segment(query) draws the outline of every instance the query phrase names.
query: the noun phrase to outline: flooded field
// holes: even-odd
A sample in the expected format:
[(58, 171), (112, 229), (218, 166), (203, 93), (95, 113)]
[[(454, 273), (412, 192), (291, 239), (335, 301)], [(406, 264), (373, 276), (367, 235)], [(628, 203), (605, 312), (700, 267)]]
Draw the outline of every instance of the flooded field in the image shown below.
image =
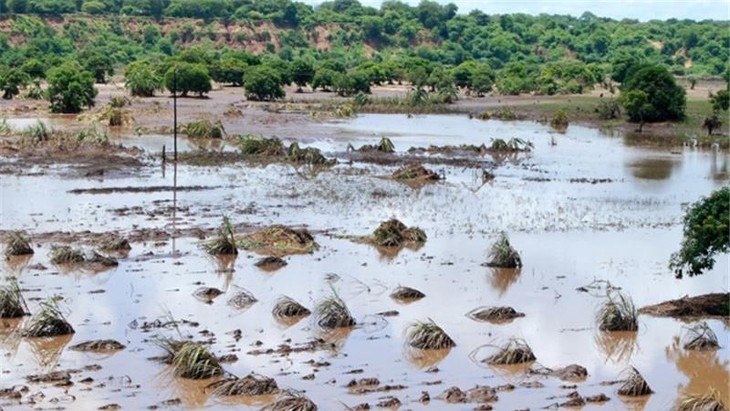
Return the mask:
[[(609, 285), (620, 288), (639, 307), (689, 295), (728, 291), (729, 256), (721, 256), (712, 272), (678, 281), (667, 267), (669, 256), (680, 247), (682, 206), (728, 184), (730, 156), (725, 152), (683, 148), (661, 151), (632, 146), (622, 136), (572, 124), (564, 134), (537, 123), (472, 120), (464, 116), (361, 115), (349, 120), (310, 125), (297, 140), (339, 160), (333, 168), (317, 169), (281, 164), (160, 165), (161, 145), (171, 146), (171, 136), (112, 135), (114, 142), (143, 148), (150, 157), (146, 164), (121, 174), (80, 175), (68, 172), (69, 165), (25, 164), (21, 169), (5, 158), (0, 182), (2, 230), (23, 230), (33, 238), (34, 256), (2, 262), (2, 277), (16, 276), (32, 313), (46, 296), (61, 295), (60, 306), (77, 333), (67, 337), (29, 338), (19, 335), (26, 319), (0, 321), (0, 388), (28, 386), (20, 398), (0, 397), (0, 408), (94, 409), (116, 403), (125, 409), (159, 408), (258, 409), (276, 396), (219, 397), (204, 388), (214, 380), (196, 381), (173, 377), (168, 366), (150, 359), (163, 353), (155, 341), (161, 337), (202, 341), (216, 357), (235, 355), (222, 364), (226, 372), (239, 377), (253, 373), (274, 378), (280, 388), (302, 391), (323, 410), (349, 409), (362, 403), (392, 405), (395, 396), (404, 410), (472, 410), (477, 402), (455, 402), (445, 391), (454, 386), (466, 391), (478, 385), (497, 388), (498, 400), (489, 402), (495, 410), (558, 408), (575, 390), (583, 398), (605, 393), (609, 402), (584, 405), (584, 409), (619, 410), (667, 410), (682, 393), (704, 393), (711, 387), (730, 397), (730, 336), (725, 320), (707, 320), (723, 348), (701, 352), (684, 350), (680, 341), (688, 324), (674, 319), (640, 315), (638, 333), (600, 332), (594, 318)], [(242, 250), (236, 258), (211, 257), (201, 246), (227, 215), (239, 236), (274, 223), (310, 229), (319, 247), (311, 253), (284, 256), (286, 265), (272, 272), (253, 265), (262, 255)], [(92, 234), (111, 232), (130, 238), (132, 250), (120, 256), (118, 266), (102, 270), (54, 265), (50, 261), (51, 246), (68, 239), (89, 251)], [(287, 295), (313, 311), (318, 302), (335, 293), (345, 302), (358, 324), (351, 328), (322, 331), (313, 315), (294, 323), (278, 321), (271, 312), (279, 297)], [(428, 238), (423, 246), (386, 251), (351, 239), (367, 235), (391, 217), (424, 230)], [(530, 140), (532, 152), (466, 157), (463, 162), (449, 164), (450, 153), (423, 154), (430, 145), (489, 144), (491, 138)], [(431, 319), (457, 344), (448, 350), (417, 350), (405, 343), (410, 324)], [(522, 339), (531, 347), (537, 360), (520, 366), (489, 366), (483, 361), (511, 337)], [(404, 158), (417, 159), (446, 179), (415, 188), (389, 178)], [(522, 269), (487, 268), (488, 248), (503, 230), (522, 257)], [(382, 136), (391, 138), (397, 154), (379, 161), (361, 161), (346, 147), (377, 143)], [(634, 399), (616, 394), (628, 367), (636, 367), (655, 393)], [(466, 314), (483, 306), (510, 306), (525, 316), (500, 324), (476, 321)], [(126, 346), (122, 351), (102, 355), (70, 350), (76, 343), (113, 338)], [(572, 364), (586, 367), (588, 376), (566, 382), (538, 371)], [(73, 369), (69, 382), (32, 383), (26, 376)], [(389, 297), (399, 285), (418, 289), (426, 297), (408, 304)], [(258, 301), (239, 308), (229, 300), (245, 289)], [(200, 287), (214, 287), (224, 293), (212, 299), (194, 296)], [(182, 138), (181, 150), (192, 153), (200, 145)], [(363, 378), (378, 378), (375, 384), (347, 386)], [(229, 142), (214, 148), (233, 151)], [(293, 135), (279, 135), (288, 143)]]

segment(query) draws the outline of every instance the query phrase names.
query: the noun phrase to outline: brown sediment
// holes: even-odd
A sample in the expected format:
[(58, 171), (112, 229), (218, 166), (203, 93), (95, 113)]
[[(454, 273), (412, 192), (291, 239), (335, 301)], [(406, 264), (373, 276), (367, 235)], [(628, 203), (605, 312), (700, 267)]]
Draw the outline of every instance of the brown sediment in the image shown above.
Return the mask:
[(666, 301), (661, 303), (640, 308), (638, 313), (661, 317), (690, 318), (730, 317), (730, 293), (715, 293), (691, 297), (687, 296), (679, 299)]
[(308, 254), (313, 252), (319, 248), (312, 235), (306, 228), (295, 229), (281, 225), (274, 225), (244, 236), (238, 240), (238, 245), (245, 250), (267, 255), (280, 257), (293, 254)]
[(126, 346), (115, 340), (106, 339), (108, 340), (98, 340), (86, 341), (69, 347), (70, 350), (78, 351), (91, 352), (113, 352), (125, 349)]

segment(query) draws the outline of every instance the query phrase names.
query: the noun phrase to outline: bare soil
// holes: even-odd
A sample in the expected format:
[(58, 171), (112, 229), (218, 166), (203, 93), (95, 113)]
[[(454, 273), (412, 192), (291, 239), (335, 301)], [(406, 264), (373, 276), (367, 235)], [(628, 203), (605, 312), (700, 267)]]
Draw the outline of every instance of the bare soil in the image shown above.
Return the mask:
[(644, 307), (639, 310), (639, 313), (662, 317), (689, 318), (724, 317), (730, 317), (730, 293), (715, 293), (691, 297), (684, 297), (680, 299), (666, 301), (658, 304)]

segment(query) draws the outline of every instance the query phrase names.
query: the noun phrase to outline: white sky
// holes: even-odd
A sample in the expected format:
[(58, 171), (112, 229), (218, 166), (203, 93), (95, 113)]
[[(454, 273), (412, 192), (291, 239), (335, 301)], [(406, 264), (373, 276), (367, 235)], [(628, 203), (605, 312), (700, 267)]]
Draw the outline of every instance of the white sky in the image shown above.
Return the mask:
[[(577, 0), (449, 0), (436, 0), (440, 3), (453, 3), (457, 5), (460, 13), (467, 13), (474, 9), (479, 9), (488, 14), (524, 13), (533, 14), (545, 13), (550, 14), (566, 14), (579, 16), (585, 11), (589, 11), (600, 17), (608, 17), (616, 19), (628, 18), (637, 19), (644, 21), (654, 19), (665, 20), (671, 18), (701, 20), (707, 19), (722, 20), (730, 20), (730, 0)], [(383, 0), (359, 0), (364, 5), (379, 7)], [(401, 0), (412, 5), (417, 5), (421, 0)], [(316, 5), (323, 1), (309, 0), (307, 3)]]

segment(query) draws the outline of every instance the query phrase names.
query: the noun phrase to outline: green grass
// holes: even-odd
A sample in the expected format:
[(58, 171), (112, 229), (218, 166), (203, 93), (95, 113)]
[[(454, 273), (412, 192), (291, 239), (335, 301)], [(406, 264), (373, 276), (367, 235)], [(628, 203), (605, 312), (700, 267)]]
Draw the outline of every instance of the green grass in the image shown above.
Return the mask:
[(0, 286), (0, 318), (17, 318), (27, 315), (27, 306), (20, 289), (17, 279), (14, 277), (8, 277), (6, 285)]
[(34, 254), (34, 251), (31, 246), (29, 240), (23, 233), (19, 232), (11, 232), (7, 237), (6, 242), (6, 246), (5, 253), (6, 257), (13, 256), (27, 255)]
[(31, 337), (50, 337), (76, 333), (72, 326), (67, 322), (58, 305), (58, 299), (54, 296), (40, 303), (38, 312), (32, 317), (28, 326), (24, 331), (24, 336)]

